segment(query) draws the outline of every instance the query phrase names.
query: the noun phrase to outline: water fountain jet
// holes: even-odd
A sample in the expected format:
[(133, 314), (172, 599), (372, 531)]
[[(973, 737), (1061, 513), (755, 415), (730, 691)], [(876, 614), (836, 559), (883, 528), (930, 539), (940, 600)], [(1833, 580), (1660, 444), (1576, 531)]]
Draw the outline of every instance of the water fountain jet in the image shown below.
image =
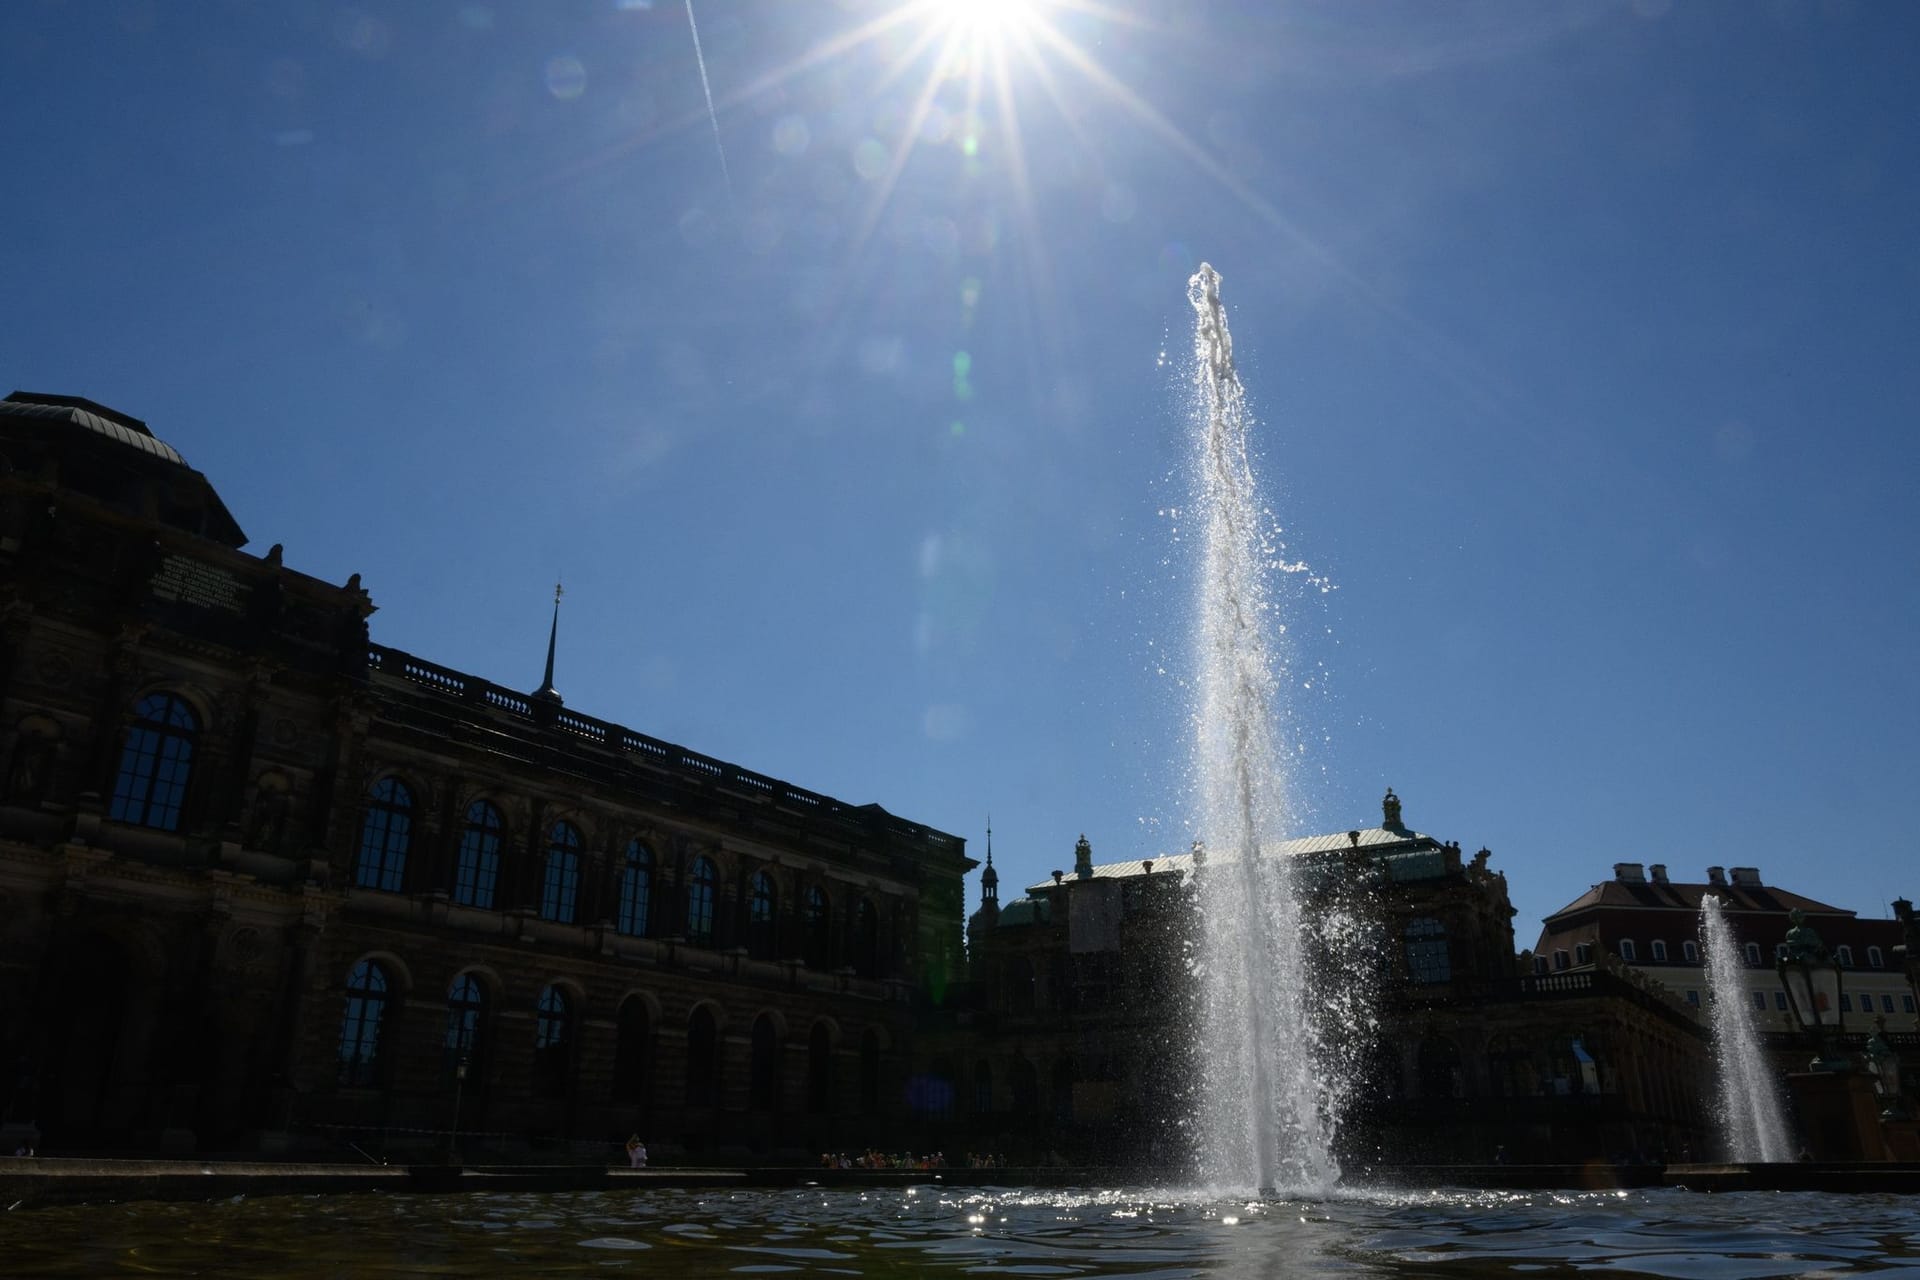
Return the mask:
[(1195, 315), (1195, 502), (1205, 524), (1198, 597), (1194, 772), (1199, 829), (1210, 856), (1204, 869), (1196, 865), (1205, 924), (1200, 952), (1203, 1098), (1201, 1150), (1203, 1173), (1219, 1186), (1325, 1194), (1339, 1178), (1331, 1144), (1339, 1089), (1336, 1072), (1315, 1031), (1316, 989), (1307, 956), (1308, 923), (1302, 908), (1298, 869), (1285, 858), (1262, 853), (1280, 839), (1289, 816), (1286, 782), (1273, 728), (1281, 664), (1272, 643), (1278, 636), (1268, 579), (1277, 554), (1248, 455), (1250, 414), (1236, 369), (1218, 273), (1204, 263), (1188, 284)]
[(1790, 1140), (1776, 1076), (1761, 1050), (1751, 1020), (1739, 954), (1719, 898), (1710, 893), (1703, 898), (1700, 912), (1701, 942), (1705, 948), (1718, 1093), (1716, 1109), (1729, 1159), (1742, 1162), (1777, 1162), (1790, 1160)]

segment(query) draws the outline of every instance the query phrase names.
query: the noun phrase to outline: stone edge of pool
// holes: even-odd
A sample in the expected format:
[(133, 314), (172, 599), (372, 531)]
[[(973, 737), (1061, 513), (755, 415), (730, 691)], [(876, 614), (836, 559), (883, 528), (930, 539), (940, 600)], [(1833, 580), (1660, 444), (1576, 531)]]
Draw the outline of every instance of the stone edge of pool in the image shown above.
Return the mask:
[[(952, 1186), (957, 1187), (1131, 1187), (1156, 1181), (1143, 1170), (1112, 1168), (1024, 1168), (916, 1170), (833, 1170), (814, 1168), (627, 1168), (584, 1165), (318, 1164), (205, 1160), (131, 1160), (37, 1157), (0, 1159), (0, 1210), (63, 1204), (149, 1200), (213, 1200), (244, 1196), (307, 1195), (381, 1190), (419, 1193), (671, 1189)], [(1355, 1171), (1346, 1178), (1347, 1186), (1402, 1190), (1428, 1189), (1595, 1190), (1668, 1187), (1707, 1192), (1748, 1190), (1920, 1194), (1920, 1164), (1841, 1164), (1837, 1163), (1641, 1165), (1384, 1165)]]

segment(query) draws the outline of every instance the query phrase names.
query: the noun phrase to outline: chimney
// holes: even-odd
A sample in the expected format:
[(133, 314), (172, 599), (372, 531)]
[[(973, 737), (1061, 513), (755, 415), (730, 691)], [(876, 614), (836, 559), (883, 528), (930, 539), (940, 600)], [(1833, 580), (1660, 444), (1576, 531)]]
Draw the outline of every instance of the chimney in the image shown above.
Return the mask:
[(1723, 887), (1727, 884), (1724, 868), (1719, 866), (1709, 866), (1707, 869), (1708, 881), (1710, 885)]
[(1644, 883), (1643, 867), (1641, 863), (1622, 862), (1614, 864), (1614, 876), (1616, 880), (1625, 883)]
[(1737, 886), (1748, 887), (1760, 887), (1762, 883), (1758, 869), (1750, 867), (1733, 867), (1731, 871), (1732, 883)]
[(1667, 885), (1669, 881), (1666, 864), (1652, 864), (1648, 869), (1652, 883), (1659, 885)]

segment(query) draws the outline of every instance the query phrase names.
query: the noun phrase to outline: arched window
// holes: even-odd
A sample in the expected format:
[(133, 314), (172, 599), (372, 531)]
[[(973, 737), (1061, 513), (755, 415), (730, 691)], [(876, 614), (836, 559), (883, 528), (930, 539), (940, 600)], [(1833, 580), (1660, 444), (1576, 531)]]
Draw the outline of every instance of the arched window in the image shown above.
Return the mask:
[(616, 1100), (633, 1102), (646, 1100), (650, 1057), (649, 1049), (651, 1036), (650, 1015), (645, 1001), (637, 996), (631, 996), (619, 1007), (613, 1075), (613, 1095)]
[(339, 1080), (342, 1085), (363, 1087), (375, 1084), (380, 1066), (380, 1030), (389, 997), (389, 980), (384, 968), (374, 961), (363, 959), (354, 966), (347, 978), (344, 1013), (338, 1044)]
[(808, 967), (825, 969), (830, 966), (832, 953), (830, 933), (830, 903), (824, 891), (817, 885), (809, 888), (805, 898), (804, 919), (803, 960)]
[(172, 693), (155, 692), (136, 703), (134, 720), (128, 727), (109, 813), (111, 819), (169, 831), (179, 830), (199, 727), (198, 720), (186, 702)]
[(499, 854), (504, 825), (499, 811), (487, 801), (477, 800), (468, 808), (458, 854), (454, 892), (454, 902), (486, 909), (493, 907), (499, 868)]
[(395, 892), (403, 888), (405, 862), (409, 850), (413, 798), (410, 790), (395, 777), (386, 777), (375, 783), (369, 794), (353, 881), (357, 886)]
[(1699, 954), (1697, 942), (1693, 940), (1684, 940), (1682, 946), (1682, 951), (1684, 962), (1691, 965), (1699, 963)]
[(1422, 1096), (1429, 1099), (1455, 1098), (1461, 1095), (1461, 1056), (1457, 1044), (1444, 1036), (1428, 1036), (1420, 1042), (1417, 1054), (1417, 1066)]
[(713, 941), (715, 896), (717, 880), (717, 873), (712, 861), (703, 856), (696, 859), (692, 867), (687, 886), (687, 912), (686, 931), (689, 941), (697, 945), (710, 946)]
[(564, 1096), (567, 1091), (573, 1030), (573, 1011), (566, 993), (557, 986), (549, 985), (541, 993), (536, 1006), (533, 1082), (537, 1094), (550, 1097)]
[(709, 1109), (716, 1104), (719, 1060), (717, 1025), (709, 1008), (703, 1005), (695, 1009), (688, 1019), (685, 1094), (688, 1107)]
[(1749, 967), (1758, 967), (1762, 964), (1761, 955), (1761, 950), (1758, 944), (1754, 942), (1746, 942), (1743, 949), (1746, 962)]
[(870, 1113), (880, 1108), (883, 1082), (882, 1067), (882, 1047), (878, 1032), (870, 1026), (862, 1035), (860, 1063), (860, 1095), (863, 1109)]
[(1056, 1120), (1062, 1123), (1071, 1123), (1073, 1116), (1073, 1102), (1074, 1086), (1078, 1079), (1076, 1063), (1071, 1057), (1064, 1057), (1056, 1063), (1052, 1076), (1053, 1109)]
[(769, 1112), (777, 1110), (779, 1069), (777, 1036), (773, 1018), (764, 1012), (754, 1022), (751, 1039), (749, 1108), (756, 1111)]
[(461, 973), (454, 978), (447, 993), (448, 1016), (444, 1041), (444, 1069), (446, 1080), (452, 1081), (459, 1065), (467, 1063), (470, 1075), (479, 1061), (487, 1002), (485, 988), (473, 973)]
[(831, 1029), (825, 1021), (814, 1023), (809, 1036), (807, 1080), (808, 1107), (815, 1113), (831, 1112), (834, 1094), (833, 1079), (833, 1053)]
[(1017, 1057), (1012, 1064), (1010, 1075), (1013, 1110), (1020, 1115), (1034, 1115), (1040, 1110), (1039, 1077), (1036, 1065), (1024, 1057)]
[(1632, 963), (1637, 962), (1637, 947), (1633, 939), (1620, 939), (1619, 944), (1619, 957), (1623, 962)]
[(775, 950), (776, 890), (771, 876), (764, 871), (756, 871), (750, 880), (747, 937), (747, 948), (752, 958), (762, 960), (773, 959)]
[(1016, 955), (1007, 959), (1004, 970), (1006, 1008), (1014, 1014), (1025, 1014), (1033, 1012), (1035, 1005), (1035, 976), (1031, 960), (1023, 955)]
[(1405, 931), (1405, 945), (1409, 980), (1417, 984), (1446, 982), (1452, 978), (1445, 927), (1437, 918), (1423, 917), (1410, 920)]
[(877, 977), (879, 970), (878, 929), (877, 912), (871, 900), (862, 895), (854, 905), (851, 926), (851, 961), (856, 973), (864, 977)]
[(620, 881), (617, 926), (619, 932), (632, 936), (646, 936), (648, 932), (650, 902), (654, 861), (650, 847), (636, 839), (629, 842), (624, 855)]
[(919, 1109), (930, 1119), (948, 1121), (954, 1114), (958, 1090), (956, 1082), (958, 1073), (951, 1059), (942, 1057), (931, 1062), (921, 1093)]
[(580, 833), (570, 822), (561, 821), (554, 824), (550, 832), (543, 882), (541, 913), (543, 919), (572, 924), (576, 917), (580, 870), (579, 865)]

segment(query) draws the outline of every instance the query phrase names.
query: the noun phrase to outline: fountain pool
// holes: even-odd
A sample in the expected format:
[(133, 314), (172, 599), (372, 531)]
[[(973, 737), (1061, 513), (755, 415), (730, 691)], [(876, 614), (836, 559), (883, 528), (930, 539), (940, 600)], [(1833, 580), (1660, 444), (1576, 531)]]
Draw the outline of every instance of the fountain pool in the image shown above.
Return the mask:
[(1682, 1191), (1538, 1192), (1438, 1190), (1371, 1193), (1309, 1201), (1223, 1199), (1166, 1190), (1030, 1191), (923, 1186), (885, 1190), (610, 1191), (554, 1194), (365, 1195), (53, 1208), (17, 1212), (4, 1218), (8, 1273), (40, 1277), (263, 1275), (293, 1278), (523, 1274), (553, 1276), (672, 1273), (678, 1280), (757, 1275), (916, 1276), (969, 1273), (1116, 1277), (1491, 1276), (1571, 1273), (1745, 1280), (1759, 1277), (1912, 1272), (1920, 1262), (1920, 1217), (1910, 1196), (1738, 1193), (1706, 1195)]

